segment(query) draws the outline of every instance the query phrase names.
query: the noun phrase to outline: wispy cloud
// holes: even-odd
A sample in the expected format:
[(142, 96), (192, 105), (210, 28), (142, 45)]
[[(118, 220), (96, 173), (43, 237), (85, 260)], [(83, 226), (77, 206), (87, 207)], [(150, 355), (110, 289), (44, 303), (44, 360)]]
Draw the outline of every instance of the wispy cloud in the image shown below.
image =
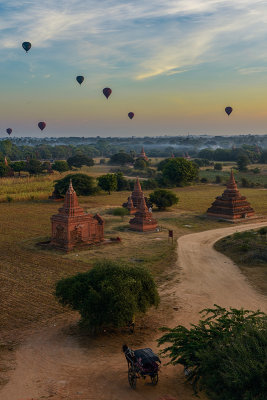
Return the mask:
[[(253, 69), (242, 68), (247, 48), (249, 48), (255, 58), (264, 61), (266, 57), (260, 47), (265, 48), (267, 29), (267, 4), (265, 0), (182, 0), (140, 0), (130, 1), (114, 0), (90, 1), (64, 0), (58, 2), (47, 0), (40, 2), (32, 1), (1, 0), (0, 4), (2, 17), (0, 28), (2, 47), (6, 49), (17, 48), (22, 39), (32, 41), (33, 48), (59, 48), (58, 52), (54, 51), (54, 57), (69, 65), (76, 64), (86, 67), (91, 66), (99, 72), (116, 75), (120, 73), (133, 79), (142, 80), (162, 75), (170, 75), (177, 74), (203, 63), (216, 62), (237, 68), (241, 74), (256, 73)], [(0, 57), (3, 61), (3, 49)]]

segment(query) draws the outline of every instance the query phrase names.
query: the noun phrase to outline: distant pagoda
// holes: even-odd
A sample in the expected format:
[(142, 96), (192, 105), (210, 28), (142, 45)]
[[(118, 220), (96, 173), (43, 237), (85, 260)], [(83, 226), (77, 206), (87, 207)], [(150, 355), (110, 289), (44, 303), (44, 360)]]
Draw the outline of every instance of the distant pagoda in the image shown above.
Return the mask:
[(221, 196), (218, 196), (211, 206), (207, 211), (208, 216), (227, 220), (234, 221), (245, 218), (253, 217), (255, 214), (254, 210), (248, 202), (247, 203), (246, 197), (241, 195), (237, 187), (233, 173), (233, 171), (231, 171), (230, 179), (227, 185), (226, 189)]
[(101, 216), (97, 214), (94, 216), (85, 212), (79, 205), (77, 196), (70, 180), (70, 184), (65, 196), (63, 207), (59, 208), (58, 214), (51, 217), (52, 229), (52, 236), (50, 244), (55, 247), (68, 251), (72, 250), (75, 246), (89, 244), (95, 244), (104, 241), (104, 222)]
[(143, 146), (140, 154), (139, 154), (137, 158), (140, 158), (146, 160), (144, 161), (148, 161), (148, 156), (147, 158), (146, 154), (144, 150), (144, 148)]
[(128, 209), (130, 214), (135, 214), (138, 210), (140, 206), (143, 196), (145, 200), (147, 206), (150, 207), (150, 205), (147, 198), (145, 197), (144, 196), (139, 179), (140, 178), (137, 178), (135, 183), (133, 192), (132, 192), (131, 196), (128, 197), (128, 201), (125, 203), (123, 203), (123, 207), (127, 208)]
[(154, 231), (157, 227), (157, 220), (152, 217), (152, 212), (149, 211), (146, 204), (144, 196), (144, 194), (141, 199), (141, 203), (140, 203), (138, 211), (135, 213), (135, 217), (129, 221), (130, 225), (130, 229), (137, 231), (145, 232), (146, 231)]

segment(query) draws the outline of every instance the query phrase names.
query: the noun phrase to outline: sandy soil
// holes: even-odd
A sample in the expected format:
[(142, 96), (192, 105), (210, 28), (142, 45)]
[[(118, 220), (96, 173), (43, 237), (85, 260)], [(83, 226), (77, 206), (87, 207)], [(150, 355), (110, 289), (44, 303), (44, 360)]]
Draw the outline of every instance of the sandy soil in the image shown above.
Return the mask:
[[(77, 315), (70, 313), (49, 323), (32, 334), (19, 348), (16, 353), (16, 368), (12, 373), (9, 380), (0, 393), (0, 400), (35, 400), (46, 399), (59, 400), (63, 399), (76, 400), (139, 400), (143, 399), (152, 400), (171, 398), (182, 400), (195, 399), (190, 384), (184, 384), (184, 377), (182, 371), (172, 366), (163, 366), (158, 386), (153, 387), (146, 381), (138, 381), (136, 392), (130, 389), (127, 380), (127, 365), (121, 352), (122, 338), (114, 333), (95, 339), (81, 337), (69, 328), (77, 323)], [(267, 298), (255, 291), (237, 267), (226, 257), (213, 249), (214, 242), (223, 237), (238, 231), (265, 226), (266, 222), (262, 222), (190, 234), (178, 239), (178, 257), (177, 272), (172, 276), (172, 280), (165, 282), (161, 289), (162, 296), (174, 309), (173, 313), (166, 317), (170, 327), (181, 323), (188, 324), (199, 319), (199, 311), (216, 303), (222, 306), (242, 307), (261, 310), (267, 312)], [(133, 335), (128, 338), (134, 348), (148, 346), (156, 350), (156, 338), (160, 336), (156, 332), (153, 341), (144, 336), (144, 341), (136, 341)], [(200, 398), (205, 399), (204, 394)]]

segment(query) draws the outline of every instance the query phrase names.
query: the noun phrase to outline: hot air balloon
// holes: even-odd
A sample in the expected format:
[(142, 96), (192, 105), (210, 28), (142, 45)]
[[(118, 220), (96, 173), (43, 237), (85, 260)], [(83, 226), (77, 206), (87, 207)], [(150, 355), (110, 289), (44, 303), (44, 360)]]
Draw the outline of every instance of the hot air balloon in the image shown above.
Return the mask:
[(44, 122), (39, 122), (38, 124), (38, 128), (39, 127), (41, 131), (46, 127), (46, 123)]
[(84, 77), (82, 76), (77, 76), (76, 78), (77, 82), (81, 85), (83, 83), (84, 79)]
[(108, 99), (112, 92), (113, 91), (109, 88), (104, 88), (103, 91), (103, 93), (107, 99)]
[(228, 116), (232, 113), (233, 110), (232, 107), (229, 106), (225, 108), (225, 112), (226, 112)]
[(134, 114), (133, 112), (129, 112), (128, 115), (128, 116), (131, 120), (132, 118), (133, 120)]
[(6, 131), (8, 134), (10, 136), (12, 132), (12, 129), (11, 128), (7, 128)]
[(22, 45), (23, 49), (27, 52), (26, 53), (31, 49), (31, 43), (29, 42), (23, 42)]

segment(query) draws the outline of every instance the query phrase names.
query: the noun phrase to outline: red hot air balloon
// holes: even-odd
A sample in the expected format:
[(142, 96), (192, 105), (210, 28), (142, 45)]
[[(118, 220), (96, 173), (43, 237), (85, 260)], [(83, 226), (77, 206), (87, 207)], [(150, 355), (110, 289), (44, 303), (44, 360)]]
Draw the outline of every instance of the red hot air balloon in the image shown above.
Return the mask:
[(83, 83), (84, 79), (84, 77), (82, 76), (77, 76), (76, 78), (77, 82), (81, 85)]
[(31, 43), (29, 42), (23, 42), (22, 45), (23, 49), (27, 52), (26, 53), (31, 49)]
[(131, 120), (132, 118), (133, 120), (134, 114), (133, 112), (129, 112), (128, 115), (128, 116)]
[(46, 123), (44, 122), (40, 122), (38, 123), (38, 127), (39, 127), (42, 132), (46, 126)]
[(7, 128), (6, 131), (8, 134), (9, 135), (11, 135), (12, 131), (12, 129), (11, 128)]
[(226, 112), (228, 116), (232, 113), (233, 110), (232, 107), (229, 106), (225, 108), (225, 112)]
[(104, 88), (103, 91), (103, 93), (107, 99), (108, 99), (112, 92), (113, 91), (109, 88)]

